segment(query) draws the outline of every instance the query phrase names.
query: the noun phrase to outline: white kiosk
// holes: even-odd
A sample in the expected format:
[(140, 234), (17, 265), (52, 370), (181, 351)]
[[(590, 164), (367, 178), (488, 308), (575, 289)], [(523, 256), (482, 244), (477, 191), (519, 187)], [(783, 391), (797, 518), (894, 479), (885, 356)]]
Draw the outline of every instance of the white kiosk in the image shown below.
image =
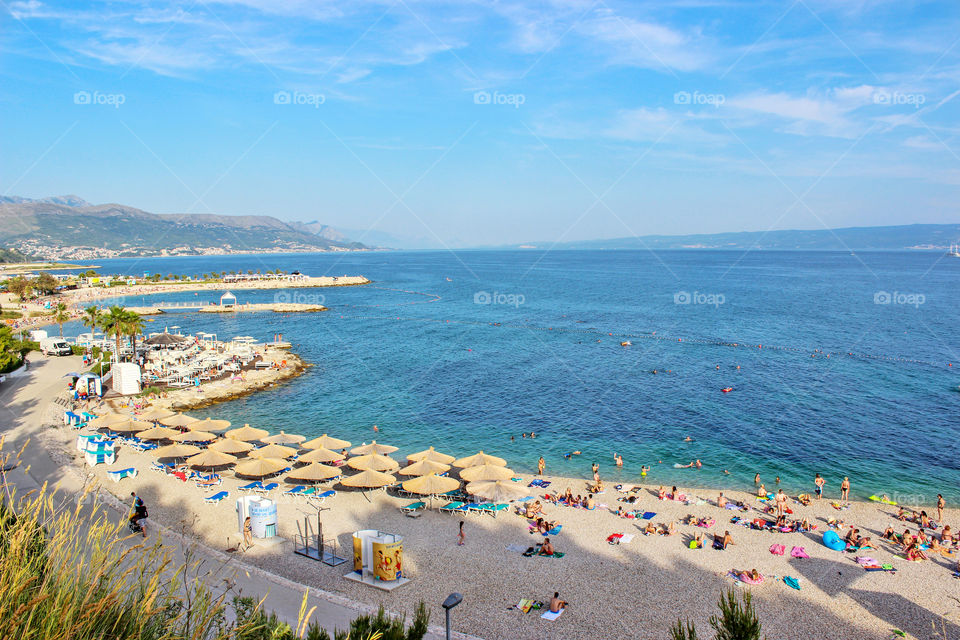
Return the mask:
[(403, 575), (403, 540), (401, 536), (375, 530), (363, 530), (353, 533), (354, 570), (343, 577), (384, 590), (390, 591), (410, 581)]
[(276, 503), (268, 498), (254, 495), (246, 495), (237, 499), (236, 509), (238, 518), (238, 530), (242, 535), (245, 518), (249, 516), (251, 520), (252, 536), (268, 542), (282, 542), (277, 533), (278, 512)]

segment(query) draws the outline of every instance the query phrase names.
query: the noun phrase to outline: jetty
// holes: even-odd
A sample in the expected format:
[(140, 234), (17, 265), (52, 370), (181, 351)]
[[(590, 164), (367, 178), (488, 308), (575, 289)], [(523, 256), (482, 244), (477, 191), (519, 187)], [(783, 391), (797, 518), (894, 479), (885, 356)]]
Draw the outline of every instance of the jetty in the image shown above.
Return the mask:
[(325, 306), (319, 304), (301, 303), (253, 303), (224, 305), (216, 303), (193, 303), (174, 302), (138, 307), (127, 307), (127, 309), (141, 315), (157, 315), (167, 313), (184, 313), (189, 312), (212, 313), (235, 313), (258, 312), (293, 313), (314, 312), (320, 312), (328, 310)]

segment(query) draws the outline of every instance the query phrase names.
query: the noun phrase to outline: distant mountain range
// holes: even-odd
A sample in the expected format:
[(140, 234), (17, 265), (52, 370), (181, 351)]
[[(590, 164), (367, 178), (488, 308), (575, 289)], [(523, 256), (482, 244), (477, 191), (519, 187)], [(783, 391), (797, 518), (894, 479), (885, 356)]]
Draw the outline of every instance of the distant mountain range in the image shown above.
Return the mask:
[(18, 249), (28, 254), (49, 259), (66, 259), (133, 256), (213, 254), (259, 252), (348, 251), (369, 249), (366, 245), (350, 241), (325, 225), (285, 222), (269, 216), (194, 214), (154, 214), (132, 207), (116, 204), (93, 205), (73, 195), (35, 199), (0, 196), (0, 245)]
[(669, 236), (654, 235), (556, 243), (548, 242), (526, 243), (508, 246), (519, 249), (590, 249), (597, 250), (642, 249), (818, 250), (944, 250), (960, 242), (960, 224), (916, 224), (897, 226), (857, 227), (817, 230), (782, 230), (763, 232), (736, 232)]

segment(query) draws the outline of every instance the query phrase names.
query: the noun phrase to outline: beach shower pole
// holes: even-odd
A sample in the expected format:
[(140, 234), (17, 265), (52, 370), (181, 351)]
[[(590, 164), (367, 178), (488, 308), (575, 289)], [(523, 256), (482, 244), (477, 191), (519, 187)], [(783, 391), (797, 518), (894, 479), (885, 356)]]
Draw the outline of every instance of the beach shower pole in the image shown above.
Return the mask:
[(451, 636), (450, 621), (450, 610), (458, 605), (462, 602), (463, 596), (459, 593), (456, 592), (449, 595), (442, 604), (445, 611), (446, 627), (446, 640), (450, 640)]

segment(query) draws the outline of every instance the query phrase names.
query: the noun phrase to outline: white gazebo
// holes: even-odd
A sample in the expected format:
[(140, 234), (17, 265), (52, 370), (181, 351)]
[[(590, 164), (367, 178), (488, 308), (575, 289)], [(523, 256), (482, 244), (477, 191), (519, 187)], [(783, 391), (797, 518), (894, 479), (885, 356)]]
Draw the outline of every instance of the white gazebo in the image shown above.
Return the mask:
[(231, 292), (227, 291), (220, 298), (219, 303), (221, 307), (226, 307), (231, 308), (237, 306), (237, 298)]

